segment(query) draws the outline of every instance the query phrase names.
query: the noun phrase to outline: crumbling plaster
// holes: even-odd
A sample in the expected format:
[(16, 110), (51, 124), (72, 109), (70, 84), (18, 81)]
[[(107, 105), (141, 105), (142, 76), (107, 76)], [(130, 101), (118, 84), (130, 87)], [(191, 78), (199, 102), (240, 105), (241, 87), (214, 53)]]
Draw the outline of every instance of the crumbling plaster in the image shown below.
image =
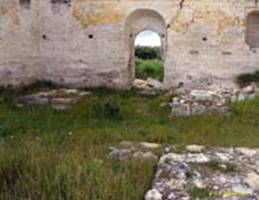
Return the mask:
[[(259, 9), (257, 0), (124, 0), (31, 0), (30, 8), (25, 8), (20, 5), (18, 0), (0, 0), (0, 85), (21, 85), (37, 80), (49, 80), (59, 84), (64, 84), (76, 86), (103, 86), (119, 88), (130, 88), (134, 75), (134, 67), (132, 57), (132, 46), (136, 33), (144, 29), (152, 29), (159, 33), (163, 42), (165, 69), (164, 85), (168, 88), (182, 85), (188, 87), (208, 87), (212, 85), (222, 85), (226, 87), (234, 86), (233, 81), (235, 76), (240, 73), (249, 72), (259, 69), (259, 54), (257, 49), (251, 49), (246, 43), (246, 18), (249, 13)], [(134, 12), (137, 17), (131, 21)]]

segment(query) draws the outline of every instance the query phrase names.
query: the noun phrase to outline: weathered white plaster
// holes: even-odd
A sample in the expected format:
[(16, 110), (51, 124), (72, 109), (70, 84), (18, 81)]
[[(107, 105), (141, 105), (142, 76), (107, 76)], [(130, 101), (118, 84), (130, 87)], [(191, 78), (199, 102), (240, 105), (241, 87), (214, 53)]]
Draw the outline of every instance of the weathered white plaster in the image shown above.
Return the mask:
[(162, 37), (165, 66), (165, 74), (164, 83), (166, 87), (182, 85), (189, 87), (207, 87), (214, 84), (221, 85), (228, 87), (233, 86), (234, 77), (238, 74), (246, 72), (251, 72), (259, 68), (259, 56), (258, 49), (251, 49), (246, 43), (246, 18), (249, 13), (259, 9), (255, 0), (129, 0), (73, 0), (69, 1), (55, 0), (31, 0), (30, 8), (19, 5), (19, 0), (0, 0), (0, 85), (17, 85), (26, 84), (38, 79), (45, 80), (50, 80), (56, 83), (77, 86), (104, 86), (120, 88), (130, 88), (134, 75), (134, 67), (132, 58), (134, 38), (137, 33), (148, 28), (155, 31)]

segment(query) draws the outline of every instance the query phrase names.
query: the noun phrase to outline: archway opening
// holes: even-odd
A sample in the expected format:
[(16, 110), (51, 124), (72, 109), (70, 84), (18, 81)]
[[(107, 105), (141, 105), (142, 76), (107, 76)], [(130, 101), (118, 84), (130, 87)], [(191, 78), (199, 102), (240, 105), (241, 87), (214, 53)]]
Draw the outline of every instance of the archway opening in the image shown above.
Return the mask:
[(248, 45), (252, 48), (259, 48), (259, 13), (258, 11), (254, 11), (254, 12), (249, 13), (247, 17), (247, 22), (246, 27), (247, 25), (246, 37), (246, 41)]
[(151, 78), (161, 82), (163, 81), (164, 73), (163, 53), (162, 44), (162, 40), (160, 35), (154, 31), (150, 30), (144, 30), (136, 35), (134, 43), (135, 48), (134, 49), (134, 53), (135, 75), (135, 79), (139, 79), (146, 80), (149, 78)]
[[(166, 68), (163, 63), (166, 63), (167, 36), (167, 28), (166, 23), (162, 15), (155, 10), (147, 9), (138, 9), (131, 13), (127, 18), (125, 24), (125, 36), (126, 40), (125, 40), (127, 56), (128, 60), (127, 67), (129, 84), (136, 87), (136, 85), (145, 85), (148, 83), (154, 83), (158, 86), (161, 86), (162, 84), (152, 80), (150, 81), (141, 81), (144, 79), (150, 78), (157, 79), (162, 82), (164, 78), (164, 68)], [(142, 57), (138, 55), (141, 50), (141, 52), (146, 49), (149, 49), (146, 51), (156, 51), (160, 56), (153, 57), (149, 58)], [(155, 65), (160, 65), (160, 70), (159, 67), (152, 67)], [(141, 78), (142, 80), (140, 81), (136, 78)]]

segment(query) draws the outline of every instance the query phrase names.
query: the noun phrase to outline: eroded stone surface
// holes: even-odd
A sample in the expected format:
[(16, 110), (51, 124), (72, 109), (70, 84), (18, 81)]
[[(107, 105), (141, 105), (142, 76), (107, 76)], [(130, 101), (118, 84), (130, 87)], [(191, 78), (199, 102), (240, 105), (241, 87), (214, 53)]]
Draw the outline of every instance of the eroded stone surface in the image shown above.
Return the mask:
[(144, 95), (146, 95), (151, 96), (156, 95), (162, 92), (164, 88), (163, 84), (160, 82), (154, 79), (150, 78), (146, 79), (148, 80), (136, 79), (134, 80), (133, 84), (133, 88), (137, 90), (139, 94)]
[(21, 101), (27, 104), (44, 105), (49, 105), (56, 109), (65, 109), (69, 108), (74, 104), (82, 100), (89, 100), (92, 96), (91, 92), (84, 91), (80, 91), (75, 89), (57, 89), (45, 92), (40, 92), (22, 97)]
[(186, 150), (193, 153), (199, 153), (205, 150), (205, 147), (200, 145), (188, 145), (187, 147), (186, 145)]
[[(156, 150), (148, 150), (149, 155), (160, 157), (157, 161), (157, 167), (152, 186), (147, 192), (145, 196), (145, 200), (184, 200), (199, 199), (222, 200), (255, 200), (259, 199), (259, 162), (257, 161), (259, 158), (259, 149), (239, 148), (229, 148), (215, 147), (207, 148), (203, 146), (195, 145), (186, 146), (185, 150), (178, 150), (175, 148), (171, 148), (167, 145), (162, 145), (159, 152)], [(113, 148), (110, 155), (115, 159), (123, 160), (128, 159), (139, 159), (146, 160), (145, 153), (146, 151), (137, 143), (131, 143), (127, 142), (127, 148)], [(121, 156), (114, 156), (115, 152), (117, 155), (121, 154)], [(133, 156), (134, 154), (139, 156)]]
[(111, 152), (109, 153), (110, 157), (114, 159), (119, 160), (137, 159), (155, 161), (155, 163), (158, 159), (158, 155), (157, 155), (154, 153), (152, 151), (156, 150), (161, 147), (161, 145), (153, 143), (141, 142), (143, 143), (133, 143), (128, 141), (124, 141), (119, 144), (119, 147), (110, 147)]
[(187, 116), (207, 113), (216, 112), (224, 114), (228, 112), (230, 103), (232, 102), (243, 101), (247, 99), (252, 99), (256, 97), (259, 93), (257, 87), (253, 84), (248, 86), (240, 89), (231, 89), (223, 90), (219, 89), (211, 90), (197, 90), (197, 89), (189, 91), (188, 90), (181, 93), (176, 97), (172, 98), (172, 103), (170, 104), (172, 109), (172, 115), (177, 116)]
[(148, 192), (145, 197), (146, 200), (162, 200), (162, 196), (160, 192), (159, 194), (159, 191), (155, 189), (153, 189), (149, 191)]

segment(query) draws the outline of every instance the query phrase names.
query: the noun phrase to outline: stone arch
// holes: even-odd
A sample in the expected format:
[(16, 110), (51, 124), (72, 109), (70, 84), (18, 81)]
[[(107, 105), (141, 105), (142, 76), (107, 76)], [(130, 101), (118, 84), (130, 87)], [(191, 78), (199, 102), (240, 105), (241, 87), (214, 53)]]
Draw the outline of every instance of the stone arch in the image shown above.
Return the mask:
[(246, 31), (246, 41), (248, 45), (252, 48), (259, 48), (259, 11), (252, 11), (247, 15), (246, 26), (247, 26)]
[(141, 32), (148, 30), (152, 31), (156, 33), (160, 36), (161, 40), (161, 47), (162, 57), (165, 64), (166, 55), (167, 39), (167, 32), (166, 23), (162, 15), (156, 11), (151, 9), (139, 9), (134, 11), (128, 16), (128, 17), (125, 23), (125, 31), (126, 37), (125, 35), (126, 40), (125, 42), (127, 49), (126, 51), (128, 56), (128, 68), (130, 84), (132, 84), (134, 80), (135, 76), (135, 71), (134, 52), (135, 54), (134, 42), (137, 35)]

